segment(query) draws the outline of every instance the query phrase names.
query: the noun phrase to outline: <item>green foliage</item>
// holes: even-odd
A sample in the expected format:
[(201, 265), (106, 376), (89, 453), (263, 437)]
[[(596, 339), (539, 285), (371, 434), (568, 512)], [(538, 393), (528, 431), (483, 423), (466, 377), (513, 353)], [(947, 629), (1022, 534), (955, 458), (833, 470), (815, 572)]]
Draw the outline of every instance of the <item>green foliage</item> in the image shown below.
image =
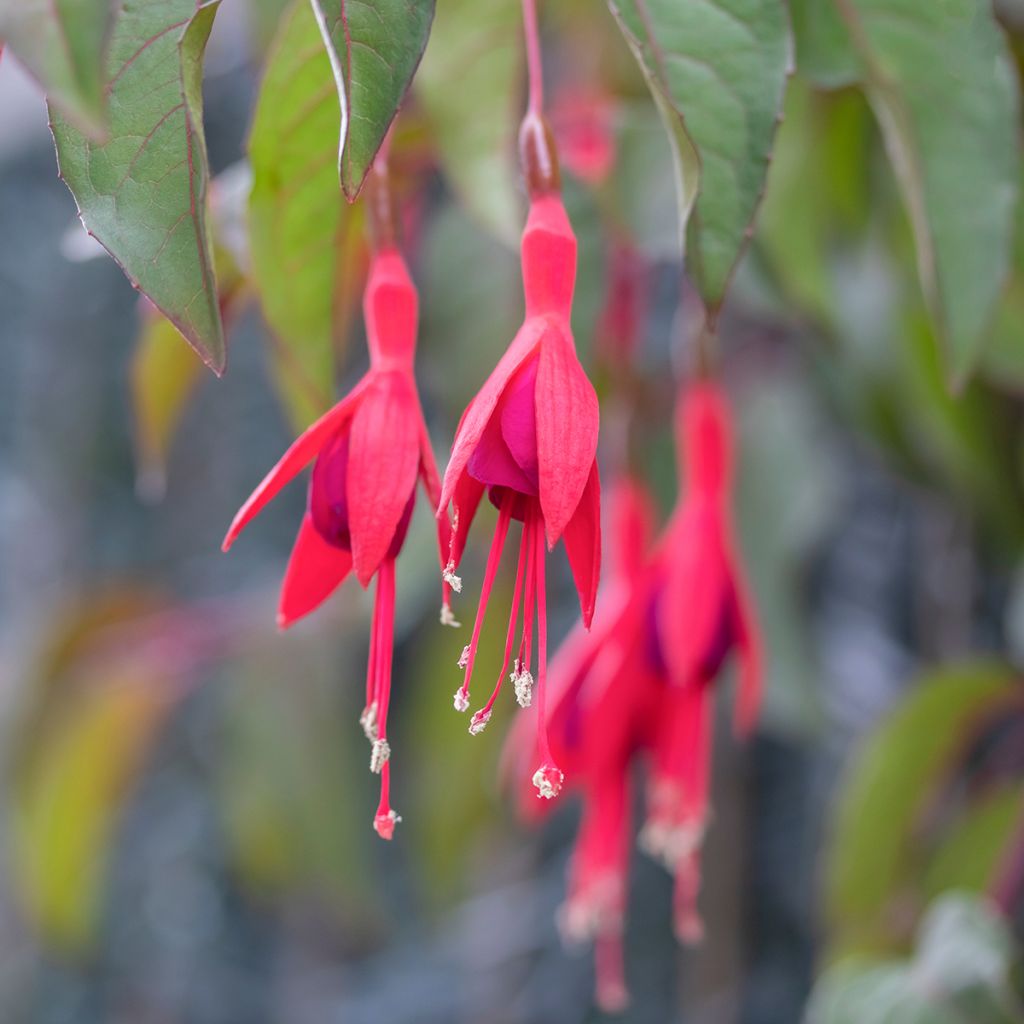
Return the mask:
[(104, 53), (113, 14), (113, 0), (0, 0), (0, 40), (4, 40), (42, 86), (51, 102), (81, 130), (93, 138), (102, 140), (106, 130), (106, 99), (104, 91)]
[(344, 0), (311, 0), (322, 37), (328, 51), (341, 111), (340, 142), (338, 152), (338, 169), (342, 186), (350, 200), (356, 197), (404, 97), (426, 46), (434, 11), (434, 0), (377, 0), (373, 2), (349, 4)]
[[(930, 870), (942, 880), (941, 860), (944, 835), (927, 834), (924, 817), (933, 812), (970, 749), (971, 740), (985, 719), (1020, 708), (1021, 696), (1011, 676), (1003, 669), (979, 666), (943, 672), (923, 681), (866, 743), (855, 761), (837, 809), (828, 858), (827, 905), (834, 949), (842, 953), (874, 953), (901, 947), (929, 895), (924, 888)], [(985, 845), (971, 854), (989, 866), (1007, 835), (976, 824), (953, 838), (963, 852), (964, 834)], [(968, 873), (952, 880), (963, 885), (977, 880)]]
[(610, 6), (647, 78), (674, 144), (681, 221), (686, 237), (688, 267), (708, 307), (720, 306), (735, 265), (744, 250), (764, 187), (774, 134), (781, 112), (791, 47), (785, 8), (775, 0), (719, 0), (710, 4), (661, 0), (641, 4), (633, 0), (610, 0)]
[(808, 1024), (1017, 1024), (1024, 1012), (1011, 982), (1017, 951), (1009, 924), (987, 902), (964, 893), (952, 893), (933, 903), (919, 929), (914, 957), (909, 961), (868, 962), (855, 960), (835, 966), (827, 972), (816, 987), (805, 1019)]
[(362, 210), (348, 208), (339, 189), (334, 165), (337, 109), (329, 59), (321, 44), (316, 22), (307, 2), (300, 0), (285, 14), (268, 60), (257, 103), (248, 149), (254, 175), (249, 207), (249, 229), (253, 279), (276, 341), (271, 358), (276, 383), (295, 426), (300, 429), (325, 410), (333, 393), (336, 349), (353, 311), (361, 278)]
[(444, 171), (465, 206), (483, 225), (509, 244), (515, 244), (522, 222), (514, 159), (516, 114), (519, 109), (522, 63), (520, 33), (521, 4), (516, 0), (492, 0), (484, 6), (472, 0), (448, 0), (440, 7), (431, 34), (431, 42), (416, 78), (416, 93), (424, 104)]
[(83, 223), (120, 264), (130, 278), (176, 326), (204, 360), (218, 375), (224, 369), (226, 357), (206, 214), (206, 197), (209, 174), (202, 125), (202, 59), (219, 0), (196, 8), (194, 0), (147, 0), (124, 8), (114, 26), (109, 46), (106, 80), (109, 97), (110, 136), (103, 144), (93, 142), (54, 109), (50, 115), (61, 173), (75, 197)]
[[(987, 0), (924, 3), (916, 0), (835, 0), (862, 65), (862, 80), (882, 130), (914, 229), (921, 286), (937, 331), (946, 346), (948, 366), (954, 383), (962, 383), (977, 359), (1007, 272), (1019, 176), (1019, 89), (1008, 48)], [(840, 58), (844, 69), (848, 66), (845, 51)]]

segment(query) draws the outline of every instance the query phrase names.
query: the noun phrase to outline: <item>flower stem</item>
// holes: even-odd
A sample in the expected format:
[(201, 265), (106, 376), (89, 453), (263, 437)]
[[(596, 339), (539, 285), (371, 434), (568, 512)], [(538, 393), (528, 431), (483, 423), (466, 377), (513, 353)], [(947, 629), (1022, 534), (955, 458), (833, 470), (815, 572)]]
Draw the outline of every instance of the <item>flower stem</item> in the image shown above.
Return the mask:
[(371, 241), (375, 250), (396, 247), (398, 239), (397, 224), (389, 177), (388, 164), (393, 126), (387, 133), (378, 151), (364, 187), (366, 196), (367, 219)]
[(529, 80), (529, 112), (540, 115), (544, 103), (541, 52), (536, 5), (536, 0), (523, 0), (523, 16), (527, 64)]

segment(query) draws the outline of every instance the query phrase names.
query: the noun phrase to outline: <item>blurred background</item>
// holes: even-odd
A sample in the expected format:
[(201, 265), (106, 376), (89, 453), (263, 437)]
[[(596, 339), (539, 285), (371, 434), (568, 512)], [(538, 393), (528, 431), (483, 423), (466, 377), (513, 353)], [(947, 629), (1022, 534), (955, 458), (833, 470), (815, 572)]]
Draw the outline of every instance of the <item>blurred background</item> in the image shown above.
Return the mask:
[[(464, 634), (437, 628), (438, 583), (429, 512), (421, 501), (399, 565), (392, 794), (404, 822), (390, 845), (370, 830), (376, 799), (359, 725), (371, 602), (353, 583), (287, 635), (273, 628), (277, 589), (304, 502), (304, 486), (292, 485), (227, 557), (218, 546), (235, 510), (320, 401), (292, 336), (321, 314), (291, 277), (293, 254), (275, 243), (256, 251), (261, 152), (287, 164), (259, 86), (284, 3), (224, 3), (208, 49), (205, 101), (230, 371), (216, 380), (79, 227), (73, 198), (58, 178), (44, 100), (9, 54), (0, 59), (0, 721), (4, 789), (0, 818), (0, 1020), (38, 1024), (509, 1024), (594, 1022), (592, 957), (562, 946), (554, 923), (579, 812), (572, 800), (538, 833), (519, 825), (496, 772), (508, 710), (475, 740), (450, 706)], [(787, 1024), (803, 1019), (817, 977), (849, 955), (890, 964), (890, 981), (928, 932), (922, 921), (943, 894), (993, 894), (1024, 861), (1024, 696), (1015, 671), (1024, 655), (1024, 320), (1024, 239), (978, 375), (952, 395), (919, 291), (907, 218), (871, 110), (857, 88), (819, 89), (798, 57), (757, 232), (737, 275), (721, 326), (723, 377), (740, 417), (739, 529), (767, 640), (767, 706), (755, 738), (742, 748), (731, 740), (723, 697), (702, 907), (708, 932), (700, 948), (681, 951), (670, 936), (671, 879), (641, 853), (634, 857), (626, 958), (633, 1000), (622, 1021)], [(676, 492), (668, 380), (689, 308), (680, 288), (670, 151), (643, 82), (610, 21), (569, 3), (546, 24), (549, 68), (567, 158), (566, 193), (581, 252), (574, 330), (582, 358), (606, 398), (617, 386), (601, 355), (612, 259), (624, 235), (635, 245), (646, 283), (633, 365), (635, 458), (667, 516)], [(459, 414), (519, 324), (521, 299), (514, 239), (521, 216), (511, 163), (466, 201), (439, 171), (429, 139), (442, 120), (428, 86), (441, 73), (432, 48), (399, 124), (396, 152), (410, 258), (423, 303), (417, 377), (441, 465)], [(327, 390), (341, 395), (366, 365), (357, 305), (363, 256), (358, 208), (338, 232), (325, 273), (341, 282), (328, 316)], [(1018, 1021), (1010, 936), (952, 929), (985, 966), (967, 1002), (913, 1020)], [(570, 156), (580, 124), (612, 148), (614, 166), (600, 189)], [(551, 582), (555, 641), (574, 624), (576, 597), (560, 553)], [(458, 614), (470, 620), (489, 530), (475, 529)], [(518, 75), (518, 38), (496, 24), (494, 59)], [(911, 1017), (830, 1017), (819, 986), (819, 1020), (907, 1020)], [(482, 657), (498, 664), (497, 635), (488, 628)], [(310, 31), (298, 10), (286, 13), (286, 31)], [(308, 187), (337, 189), (330, 164)], [(999, 11), (1011, 34), (1021, 27), (1010, 4)]]

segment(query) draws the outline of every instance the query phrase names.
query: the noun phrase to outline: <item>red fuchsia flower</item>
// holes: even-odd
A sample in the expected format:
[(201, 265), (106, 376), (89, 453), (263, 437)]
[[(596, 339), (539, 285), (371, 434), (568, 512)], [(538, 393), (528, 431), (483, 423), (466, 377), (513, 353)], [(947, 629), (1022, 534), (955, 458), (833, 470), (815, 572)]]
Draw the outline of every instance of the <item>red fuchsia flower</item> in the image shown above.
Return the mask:
[(531, 112), (524, 122), (520, 143), (530, 194), (530, 210), (521, 245), (525, 306), (525, 323), (461, 419), (443, 482), (439, 514), (454, 506), (452, 549), (444, 577), (458, 589), (462, 585), (454, 575), (471, 522), (485, 489), (498, 511), (498, 525), (486, 568), (473, 635), (459, 662), (466, 674), (454, 700), (456, 710), (467, 711), (479, 635), (503, 548), (513, 519), (522, 523), (519, 558), (502, 670), (488, 702), (472, 716), (469, 729), (475, 735), (487, 725), (512, 656), (520, 604), (524, 621), (511, 677), (520, 705), (532, 703), (534, 616), (537, 628), (537, 689), (540, 762), (532, 778), (540, 796), (552, 799), (560, 790), (564, 775), (548, 751), (544, 735), (546, 674), (545, 542), (549, 550), (563, 539), (587, 625), (593, 616), (600, 561), (599, 479), (595, 460), (599, 423), (598, 399), (577, 358), (569, 321), (576, 273), (576, 241), (560, 197), (553, 142), (540, 116)]
[(733, 538), (732, 514), (733, 431), (728, 401), (716, 383), (704, 379), (685, 388), (677, 405), (676, 432), (681, 477), (685, 474), (686, 483), (655, 560), (648, 658), (662, 668), (668, 681), (661, 706), (648, 788), (647, 815), (640, 839), (644, 850), (661, 859), (676, 876), (676, 928), (682, 939), (699, 938), (700, 920), (695, 906), (700, 876), (699, 853), (707, 823), (712, 733), (711, 690), (725, 661), (734, 650), (739, 658), (739, 687), (734, 720), (736, 735), (747, 735), (756, 721), (762, 689), (762, 660), (759, 633)]
[(605, 300), (597, 325), (596, 344), (602, 360), (607, 366), (618, 374), (628, 373), (633, 365), (640, 342), (648, 305), (649, 277), (647, 262), (638, 248), (626, 238), (618, 237), (612, 240), (608, 257)]
[[(371, 631), (365, 707), (360, 721), (372, 746), (370, 770), (381, 775), (381, 796), (373, 827), (382, 838), (391, 839), (399, 817), (389, 804), (390, 750), (387, 734), (394, 622), (395, 564), (412, 516), (417, 482), (421, 481), (429, 500), (436, 505), (440, 494), (439, 479), (413, 375), (419, 301), (402, 256), (394, 245), (383, 245), (372, 257), (363, 301), (371, 368), (352, 391), (296, 440), (238, 512), (222, 544), (226, 552), (247, 524), (305, 467), (313, 461), (306, 511), (284, 576), (277, 622), (284, 629), (316, 608), (353, 572), (364, 589), (376, 575), (377, 585)], [(438, 523), (440, 551), (449, 550), (447, 519)], [(453, 623), (445, 585), (441, 622)]]
[[(629, 790), (632, 765), (641, 760), (648, 766), (647, 813), (640, 839), (642, 847), (663, 861), (675, 875), (674, 920), (680, 941), (697, 941), (703, 932), (697, 906), (700, 879), (700, 850), (707, 821), (711, 744), (710, 689), (731, 649), (740, 655), (740, 694), (736, 717), (738, 730), (747, 732), (755, 718), (760, 695), (761, 661), (757, 633), (734, 552), (730, 520), (731, 430), (727, 403), (714, 384), (702, 381), (683, 392), (677, 414), (677, 441), (687, 482), (676, 511), (657, 546), (651, 551), (651, 503), (642, 487), (627, 480), (614, 486), (612, 502), (612, 567), (591, 632), (576, 628), (552, 661), (547, 719), (550, 750), (584, 800), (583, 817), (571, 864), (568, 896), (560, 915), (562, 931), (570, 940), (594, 940), (597, 969), (597, 999), (604, 1009), (620, 1009), (626, 1000), (622, 944), (631, 833)], [(525, 796), (533, 742), (525, 728), (515, 728), (506, 751), (506, 764), (521, 778), (520, 809), (526, 818), (538, 818), (543, 810)]]
[[(621, 1010), (626, 1001), (622, 948), (632, 831), (629, 792), (630, 764), (650, 742), (663, 680), (640, 656), (645, 636), (651, 577), (647, 573), (654, 522), (652, 501), (643, 485), (626, 477), (614, 485), (610, 504), (612, 548), (610, 573), (602, 589), (601, 606), (588, 633), (581, 624), (568, 636), (551, 665), (548, 725), (552, 754), (565, 769), (568, 787), (579, 791), (585, 808), (571, 864), (567, 898), (559, 914), (560, 929), (568, 942), (594, 941), (597, 971), (597, 1002), (607, 1011)], [(506, 748), (505, 767), (524, 781), (519, 791), (520, 812), (528, 819), (537, 819), (550, 807), (530, 798), (527, 767), (534, 762), (536, 742), (523, 720), (513, 731)]]
[(599, 185), (607, 179), (615, 162), (616, 148), (613, 119), (614, 109), (611, 97), (605, 93), (594, 89), (567, 89), (559, 95), (552, 108), (551, 121), (562, 162), (576, 178), (591, 185)]

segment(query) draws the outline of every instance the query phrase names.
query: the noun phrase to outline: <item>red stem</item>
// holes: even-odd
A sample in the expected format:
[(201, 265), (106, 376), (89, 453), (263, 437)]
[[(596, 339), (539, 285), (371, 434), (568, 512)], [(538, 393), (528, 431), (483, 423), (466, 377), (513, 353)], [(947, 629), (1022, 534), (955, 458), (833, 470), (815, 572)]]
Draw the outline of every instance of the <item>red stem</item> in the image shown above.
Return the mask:
[(536, 5), (536, 0), (523, 0), (523, 17), (529, 84), (529, 111), (540, 115), (543, 108), (543, 82), (541, 52)]

